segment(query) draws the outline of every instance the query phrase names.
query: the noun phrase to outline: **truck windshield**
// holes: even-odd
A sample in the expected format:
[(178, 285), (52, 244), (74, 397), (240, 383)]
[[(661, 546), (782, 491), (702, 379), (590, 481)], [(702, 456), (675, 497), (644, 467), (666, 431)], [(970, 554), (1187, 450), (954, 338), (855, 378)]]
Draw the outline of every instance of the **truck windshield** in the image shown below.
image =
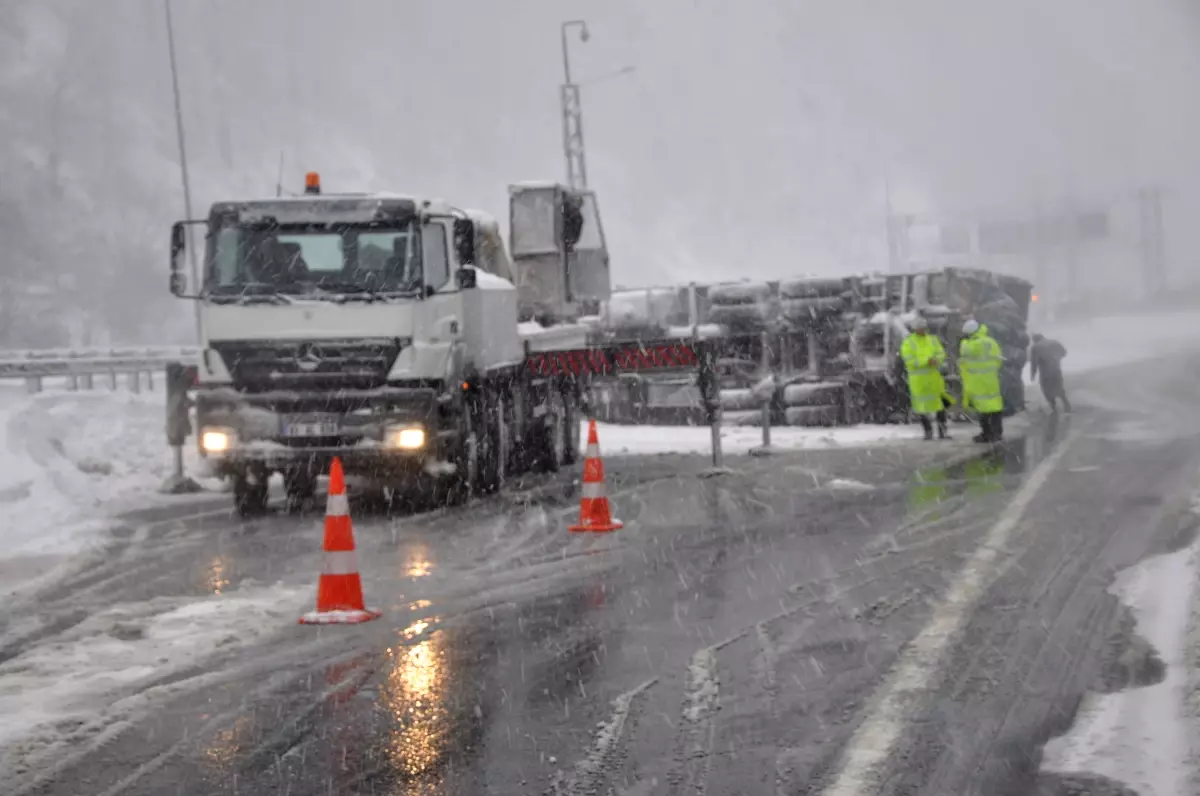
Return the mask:
[(212, 229), (207, 246), (206, 292), (211, 295), (232, 295), (256, 290), (291, 295), (320, 295), (355, 293), (419, 293), (422, 281), (421, 255), (415, 225), (407, 223), (385, 225), (273, 225), (268, 227), (227, 224)]

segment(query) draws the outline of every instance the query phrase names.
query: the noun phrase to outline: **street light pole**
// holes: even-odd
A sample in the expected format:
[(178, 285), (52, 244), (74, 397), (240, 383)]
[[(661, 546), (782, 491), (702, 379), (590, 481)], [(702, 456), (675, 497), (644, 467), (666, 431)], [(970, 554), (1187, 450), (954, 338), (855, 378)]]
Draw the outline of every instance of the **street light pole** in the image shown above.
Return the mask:
[(572, 81), (570, 66), (568, 42), (568, 29), (575, 27), (580, 28), (580, 41), (586, 43), (590, 36), (585, 20), (571, 20), (562, 23), (561, 36), (564, 76), (564, 82), (560, 89), (563, 131), (563, 148), (566, 161), (568, 186), (573, 189), (582, 189), (587, 187), (586, 163), (583, 131), (580, 86)]
[[(167, 39), (172, 79), (178, 146), (185, 215), (188, 220), (193, 219), (189, 175), (187, 162), (176, 54), (173, 30), (171, 0), (164, 0)], [(198, 290), (200, 285), (199, 272), (191, 226), (189, 223), (186, 230), (191, 282), (193, 290)], [(200, 307), (199, 302), (194, 302), (194, 311), (197, 342), (203, 344)]]

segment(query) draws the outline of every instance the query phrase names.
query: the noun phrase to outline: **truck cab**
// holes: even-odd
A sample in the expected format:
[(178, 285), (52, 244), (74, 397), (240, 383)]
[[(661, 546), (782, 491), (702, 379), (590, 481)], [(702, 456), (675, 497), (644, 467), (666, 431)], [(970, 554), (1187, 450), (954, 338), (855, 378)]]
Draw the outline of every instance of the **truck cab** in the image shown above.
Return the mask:
[[(494, 490), (506, 475), (536, 467), (557, 468), (574, 456), (576, 385), (561, 379), (530, 380), (523, 366), (528, 343), (518, 325), (519, 291), (512, 278), (517, 274), (495, 221), (479, 211), (464, 211), (440, 201), (390, 194), (321, 194), (317, 175), (310, 175), (304, 196), (216, 202), (203, 222), (178, 222), (172, 230), (172, 293), (199, 302), (203, 343), (195, 395), (198, 445), (217, 473), (232, 478), (237, 508), (247, 514), (265, 507), (269, 475), (280, 473), (292, 502), (312, 496), (317, 478), (337, 455), (347, 470), (385, 485), (389, 493), (427, 498), (444, 487), (463, 492)], [(189, 296), (182, 271), (186, 223), (204, 224), (205, 240), (201, 284)], [(555, 236), (559, 262), (567, 264), (572, 241), (559, 230)], [(576, 334), (557, 343), (580, 347), (586, 339)]]

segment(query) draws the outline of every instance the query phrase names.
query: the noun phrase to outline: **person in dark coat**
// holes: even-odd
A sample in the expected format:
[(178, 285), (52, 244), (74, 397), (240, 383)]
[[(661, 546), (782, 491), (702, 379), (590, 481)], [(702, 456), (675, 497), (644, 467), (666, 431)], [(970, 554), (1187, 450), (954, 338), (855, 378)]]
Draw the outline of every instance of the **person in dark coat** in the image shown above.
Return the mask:
[(1040, 334), (1034, 334), (1029, 360), (1031, 371), (1031, 378), (1038, 379), (1044, 396), (1049, 403), (1053, 412), (1057, 412), (1057, 402), (1060, 398), (1067, 413), (1072, 411), (1070, 402), (1065, 391), (1064, 380), (1060, 361), (1068, 354), (1065, 347), (1057, 341), (1046, 338)]

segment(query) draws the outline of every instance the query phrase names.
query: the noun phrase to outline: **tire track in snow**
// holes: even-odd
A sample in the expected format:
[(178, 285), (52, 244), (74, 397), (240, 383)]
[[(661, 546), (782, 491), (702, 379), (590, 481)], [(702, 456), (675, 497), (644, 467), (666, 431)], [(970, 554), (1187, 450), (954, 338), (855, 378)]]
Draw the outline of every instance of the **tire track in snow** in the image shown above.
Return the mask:
[(669, 775), (669, 793), (674, 794), (697, 794), (701, 796), (706, 792), (716, 734), (716, 719), (720, 706), (720, 682), (717, 670), (716, 652), (748, 636), (753, 628), (747, 628), (715, 644), (698, 650), (692, 657), (687, 670), (687, 679), (679, 727), (676, 738), (680, 768)]
[(566, 787), (566, 793), (575, 796), (590, 796), (598, 792), (608, 772), (615, 769), (614, 761), (619, 758), (624, 738), (624, 727), (635, 700), (659, 681), (656, 676), (613, 700), (613, 712), (608, 722), (601, 723), (592, 746), (587, 755), (576, 764), (574, 774)]

